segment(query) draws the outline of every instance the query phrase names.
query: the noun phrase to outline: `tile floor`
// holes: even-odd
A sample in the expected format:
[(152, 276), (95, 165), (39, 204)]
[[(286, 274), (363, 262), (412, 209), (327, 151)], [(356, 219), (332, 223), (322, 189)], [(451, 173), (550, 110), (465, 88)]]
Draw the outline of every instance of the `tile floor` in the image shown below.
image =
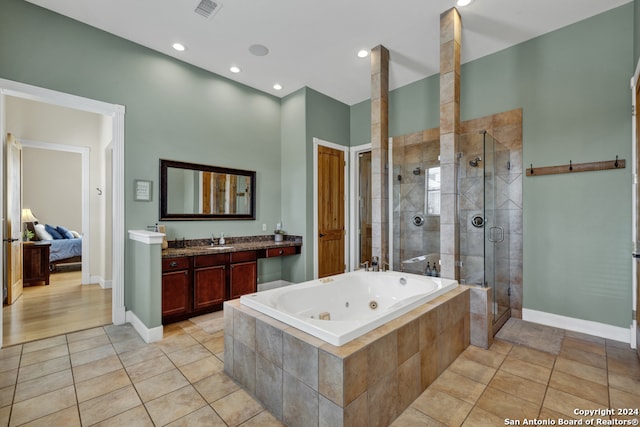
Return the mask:
[[(223, 320), (220, 312), (165, 327), (165, 339), (157, 343), (146, 345), (130, 325), (100, 327), (11, 347), (0, 350), (0, 425), (59, 426), (97, 425), (132, 426), (281, 426), (279, 422), (255, 400), (223, 373)], [(394, 422), (393, 426), (504, 426), (506, 418), (521, 420), (525, 418), (573, 419), (573, 408), (640, 408), (640, 361), (627, 345), (579, 334), (565, 333), (559, 356), (499, 340), (488, 350), (470, 347)]]

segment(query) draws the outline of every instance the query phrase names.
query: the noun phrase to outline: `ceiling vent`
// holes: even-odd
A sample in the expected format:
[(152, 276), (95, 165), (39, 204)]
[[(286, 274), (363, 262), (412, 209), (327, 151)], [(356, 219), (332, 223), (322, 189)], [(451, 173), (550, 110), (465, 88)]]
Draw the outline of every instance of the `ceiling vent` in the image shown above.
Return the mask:
[(196, 5), (194, 12), (208, 19), (212, 18), (220, 9), (223, 5), (219, 1), (205, 0), (199, 0)]

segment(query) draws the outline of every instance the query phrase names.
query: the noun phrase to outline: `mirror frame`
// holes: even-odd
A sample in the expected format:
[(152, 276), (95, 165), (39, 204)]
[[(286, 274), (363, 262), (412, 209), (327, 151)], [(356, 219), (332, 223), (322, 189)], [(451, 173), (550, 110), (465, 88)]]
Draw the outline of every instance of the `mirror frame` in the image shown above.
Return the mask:
[[(160, 220), (256, 220), (256, 172), (215, 166), (160, 159)], [(226, 174), (231, 174), (250, 177), (251, 181), (250, 192), (251, 190), (250, 205), (250, 212), (247, 214), (194, 214), (172, 213), (167, 212), (168, 201), (167, 198), (167, 170), (169, 167), (183, 169)]]

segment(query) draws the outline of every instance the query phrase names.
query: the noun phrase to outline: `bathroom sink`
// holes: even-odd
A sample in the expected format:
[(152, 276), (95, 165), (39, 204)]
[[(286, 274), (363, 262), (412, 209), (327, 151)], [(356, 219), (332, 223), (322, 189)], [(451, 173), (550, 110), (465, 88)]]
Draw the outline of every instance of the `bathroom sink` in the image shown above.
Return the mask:
[(210, 250), (226, 250), (231, 249), (234, 247), (228, 246), (210, 246), (206, 248)]

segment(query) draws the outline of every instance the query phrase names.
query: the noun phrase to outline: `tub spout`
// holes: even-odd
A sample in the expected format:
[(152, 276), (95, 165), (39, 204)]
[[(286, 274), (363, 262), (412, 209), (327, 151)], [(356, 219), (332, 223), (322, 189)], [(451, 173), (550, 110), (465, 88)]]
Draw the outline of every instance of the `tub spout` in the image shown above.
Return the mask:
[(369, 262), (367, 261), (363, 262), (365, 263), (360, 263), (360, 267), (364, 267), (365, 271), (369, 271)]

